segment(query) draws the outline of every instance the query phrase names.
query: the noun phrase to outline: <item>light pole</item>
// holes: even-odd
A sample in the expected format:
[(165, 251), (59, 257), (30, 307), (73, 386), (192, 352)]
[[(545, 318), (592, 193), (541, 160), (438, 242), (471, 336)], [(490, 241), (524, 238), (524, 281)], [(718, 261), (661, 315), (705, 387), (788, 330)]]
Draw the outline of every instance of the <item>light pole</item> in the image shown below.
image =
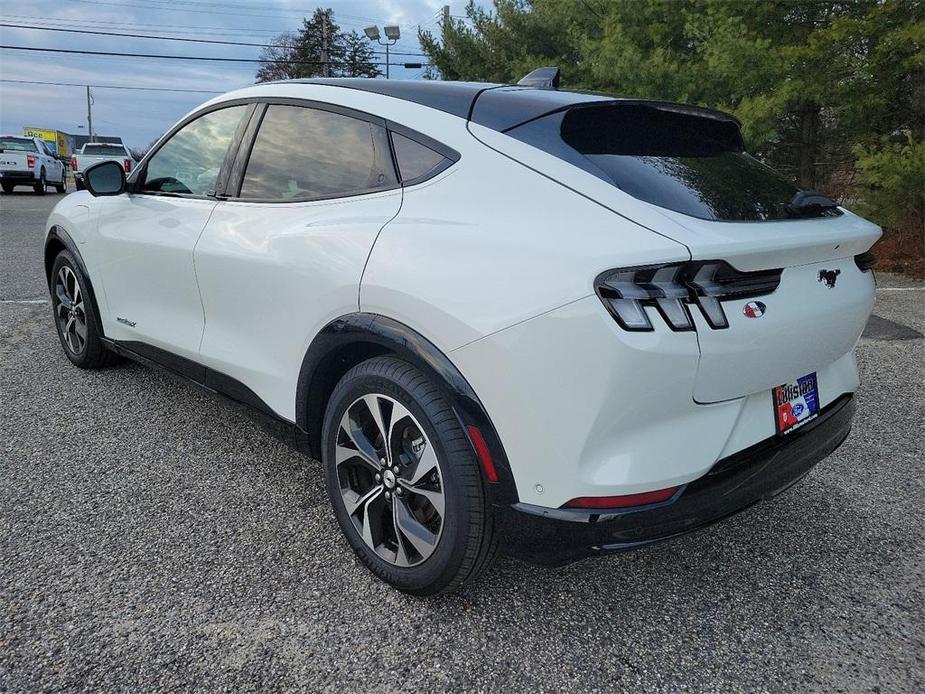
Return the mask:
[(394, 26), (384, 26), (383, 28), (386, 38), (384, 42), (381, 37), (378, 26), (365, 27), (364, 32), (369, 40), (374, 41), (386, 47), (386, 79), (389, 79), (390, 75), (389, 65), (390, 61), (389, 56), (389, 50), (390, 46), (395, 44), (400, 38), (400, 27)]

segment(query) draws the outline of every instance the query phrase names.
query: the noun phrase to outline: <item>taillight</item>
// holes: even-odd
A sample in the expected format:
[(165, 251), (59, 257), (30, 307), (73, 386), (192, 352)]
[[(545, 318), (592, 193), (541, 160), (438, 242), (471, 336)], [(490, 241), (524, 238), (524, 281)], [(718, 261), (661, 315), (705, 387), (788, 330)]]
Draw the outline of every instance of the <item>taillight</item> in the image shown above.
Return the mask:
[(601, 509), (612, 509), (644, 506), (668, 501), (677, 493), (679, 486), (647, 492), (625, 495), (602, 497), (580, 497), (572, 499), (564, 504), (562, 508)]
[(77, 158), (76, 156), (72, 156), (70, 162), (71, 168), (74, 172), (78, 170), (78, 165)]
[(34, 155), (31, 154), (27, 154), (27, 167), (31, 169), (35, 167), (35, 159)]
[(127, 174), (131, 172), (131, 167), (132, 163), (130, 159), (125, 159), (124, 162), (124, 169)]
[(857, 266), (863, 273), (873, 269), (876, 263), (876, 258), (872, 252), (868, 251), (853, 257)]
[(653, 307), (673, 331), (692, 331), (694, 326), (689, 307), (696, 304), (710, 327), (714, 329), (728, 328), (728, 321), (721, 305), (721, 301), (766, 295), (776, 290), (780, 283), (781, 269), (746, 272), (739, 271), (724, 261), (696, 261), (689, 262), (611, 270), (603, 273), (595, 280), (595, 290), (607, 309), (623, 329), (631, 331), (653, 331), (646, 307)]

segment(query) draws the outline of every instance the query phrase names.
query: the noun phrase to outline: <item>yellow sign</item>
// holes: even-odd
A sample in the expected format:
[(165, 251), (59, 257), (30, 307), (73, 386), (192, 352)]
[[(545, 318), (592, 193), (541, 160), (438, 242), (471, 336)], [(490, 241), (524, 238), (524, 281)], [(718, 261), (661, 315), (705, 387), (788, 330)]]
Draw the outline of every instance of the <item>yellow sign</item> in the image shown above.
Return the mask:
[(37, 137), (46, 142), (56, 143), (57, 139), (57, 132), (53, 130), (34, 128), (23, 128), (23, 135), (26, 137)]
[(69, 150), (67, 137), (65, 133), (55, 130), (39, 128), (31, 128), (27, 127), (23, 129), (23, 137), (36, 137), (49, 144), (51, 150), (61, 156), (68, 157)]

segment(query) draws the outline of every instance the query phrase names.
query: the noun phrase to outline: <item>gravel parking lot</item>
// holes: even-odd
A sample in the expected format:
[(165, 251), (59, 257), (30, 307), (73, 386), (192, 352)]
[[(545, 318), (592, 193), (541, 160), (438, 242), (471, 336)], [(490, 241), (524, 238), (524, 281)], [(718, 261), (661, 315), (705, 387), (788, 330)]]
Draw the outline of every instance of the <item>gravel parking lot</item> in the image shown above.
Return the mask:
[(98, 373), (73, 369), (61, 351), (50, 317), (41, 265), (42, 225), (58, 195), (41, 198), (24, 193), (0, 198), (0, 692), (217, 690), (756, 691), (922, 691), (925, 686), (925, 453), (925, 340), (925, 285), (883, 275), (872, 322), (858, 352), (864, 381), (855, 428), (847, 443), (794, 489), (709, 530), (636, 552), (547, 571), (505, 559), (466, 593), (430, 600), (408, 598), (381, 585), (355, 562), (329, 511), (318, 464), (299, 453), (279, 430), (237, 407), (149, 368), (127, 363)]

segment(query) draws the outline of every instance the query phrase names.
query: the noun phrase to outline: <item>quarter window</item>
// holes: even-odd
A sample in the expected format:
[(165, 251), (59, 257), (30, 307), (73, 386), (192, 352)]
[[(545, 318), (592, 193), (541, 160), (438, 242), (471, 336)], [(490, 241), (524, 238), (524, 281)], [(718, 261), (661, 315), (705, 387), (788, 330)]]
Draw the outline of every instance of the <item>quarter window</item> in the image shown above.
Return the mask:
[(449, 162), (445, 156), (417, 142), (397, 133), (392, 132), (392, 140), (396, 158), (403, 183), (412, 183), (424, 178)]
[(205, 195), (215, 191), (218, 177), (228, 149), (238, 125), (248, 106), (240, 105), (210, 112), (189, 123), (171, 137), (152, 157), (147, 164), (143, 192), (163, 192), (198, 195)]
[(284, 105), (269, 105), (255, 140), (242, 183), (240, 198), (276, 200), (300, 200), (347, 196), (395, 187), (397, 182), (389, 151), (387, 134), (383, 127), (361, 119), (319, 109)]

